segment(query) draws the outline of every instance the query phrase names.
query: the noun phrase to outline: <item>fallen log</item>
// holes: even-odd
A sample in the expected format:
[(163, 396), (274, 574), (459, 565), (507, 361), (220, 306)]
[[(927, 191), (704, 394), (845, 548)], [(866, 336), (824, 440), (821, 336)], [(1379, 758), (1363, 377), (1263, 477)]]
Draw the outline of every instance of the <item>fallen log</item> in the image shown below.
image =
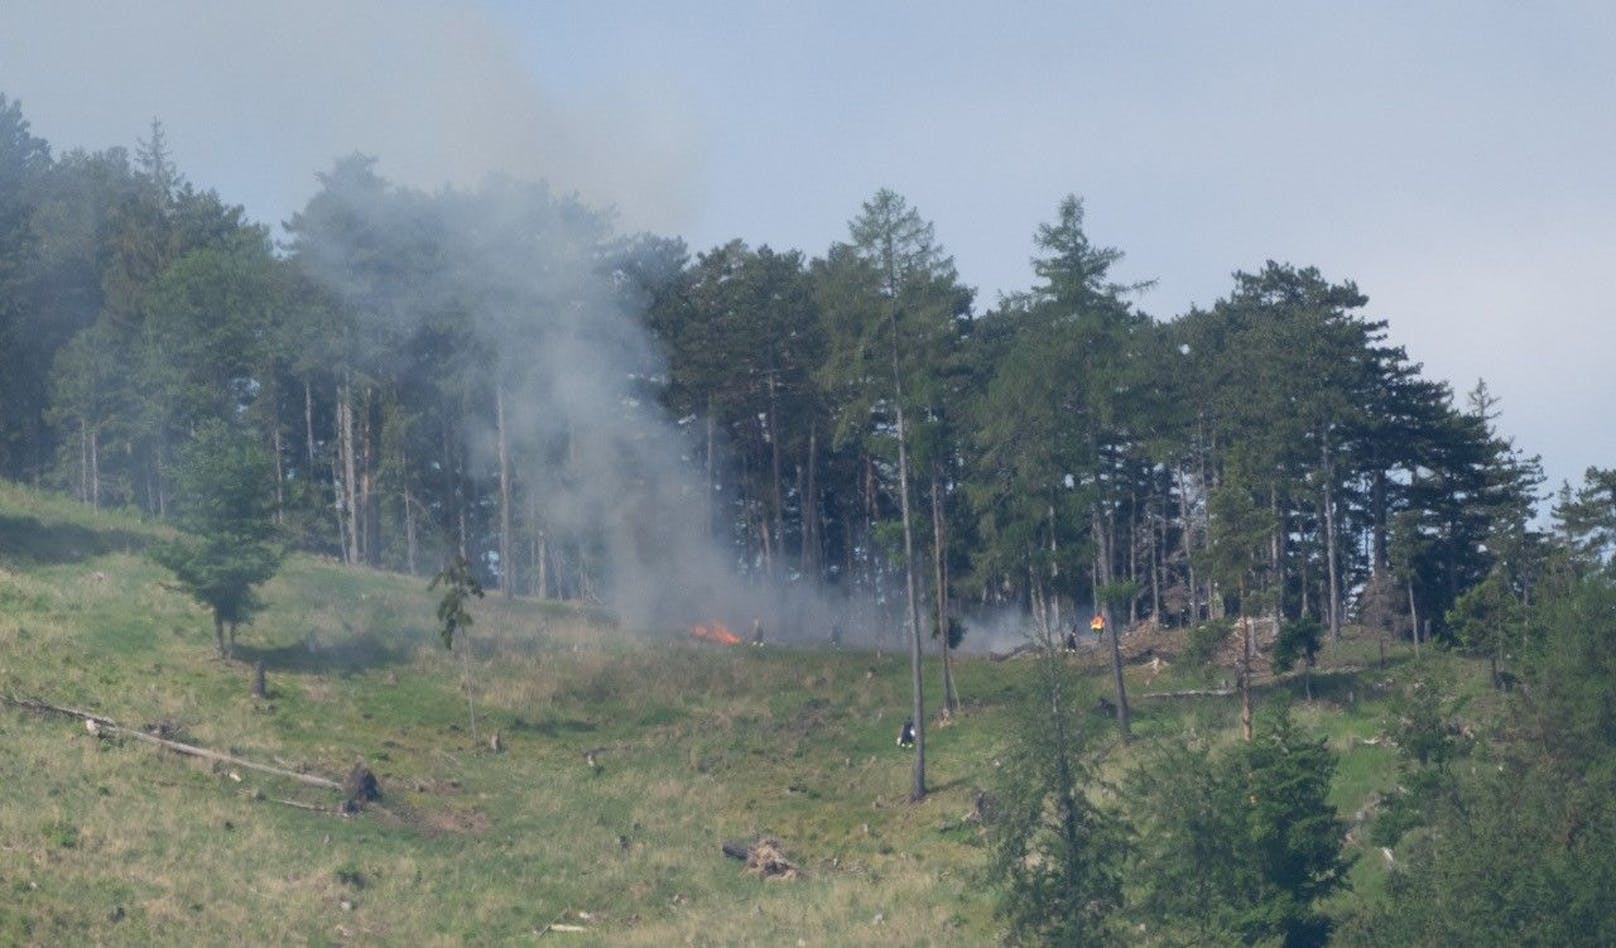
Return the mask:
[(748, 870), (754, 871), (768, 879), (796, 879), (802, 874), (802, 870), (786, 858), (778, 840), (768, 837), (762, 837), (750, 845), (744, 842), (726, 842), (720, 845), (724, 855), (744, 862)]
[(1135, 696), (1139, 698), (1176, 698), (1199, 697), (1225, 697), (1232, 696), (1238, 693), (1235, 689), (1205, 689), (1201, 690), (1190, 690), (1166, 692), (1141, 693)]
[(185, 755), (202, 758), (291, 779), (307, 784), (344, 792), (343, 784), (335, 780), (263, 764), (198, 746), (160, 737), (120, 725), (106, 717), (77, 709), (56, 706), (33, 699), (20, 699), (0, 694), (0, 700), (9, 705), (37, 712), (52, 713), (79, 718), (94, 723), (102, 734), (125, 736), (166, 748)]

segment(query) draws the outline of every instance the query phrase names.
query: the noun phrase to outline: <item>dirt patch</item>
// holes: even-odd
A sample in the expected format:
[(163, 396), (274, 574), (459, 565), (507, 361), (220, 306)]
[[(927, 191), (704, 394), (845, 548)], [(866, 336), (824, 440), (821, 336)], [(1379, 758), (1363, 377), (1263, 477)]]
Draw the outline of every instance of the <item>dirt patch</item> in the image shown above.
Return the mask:
[(487, 831), (492, 825), (490, 818), (482, 811), (475, 808), (465, 810), (445, 810), (429, 812), (421, 815), (420, 820), (423, 828), (432, 832), (477, 834)]

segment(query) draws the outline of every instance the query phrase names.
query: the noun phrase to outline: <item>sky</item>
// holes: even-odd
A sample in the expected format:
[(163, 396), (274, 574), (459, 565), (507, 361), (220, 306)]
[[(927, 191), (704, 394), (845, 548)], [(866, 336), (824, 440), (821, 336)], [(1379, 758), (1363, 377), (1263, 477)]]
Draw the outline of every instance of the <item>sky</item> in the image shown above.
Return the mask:
[(9, 0), (0, 7), (0, 88), (56, 151), (135, 145), (159, 118), (182, 173), (271, 225), (299, 210), (335, 159), (357, 151), (377, 157), (379, 173), (409, 187), (474, 186), (493, 171), (549, 183), (616, 210), (620, 227), (683, 237), (695, 252), (732, 240), (821, 255), (878, 188), (897, 190), (929, 221), (983, 307), (1031, 284), (1032, 235), (1068, 193), (1084, 199), (1090, 240), (1125, 252), (1119, 278), (1156, 281), (1137, 305), (1162, 320), (1227, 294), (1234, 270), (1255, 271), (1272, 258), (1356, 283), (1397, 344), (1462, 395), (1483, 378), (1500, 402), (1500, 430), (1542, 460), (1552, 487), (1591, 466), (1616, 467), (1616, 228), (1616, 3), (1588, 2), (1006, 2), (523, 2), (519, 0), (280, 0), (249, 5), (218, 0)]

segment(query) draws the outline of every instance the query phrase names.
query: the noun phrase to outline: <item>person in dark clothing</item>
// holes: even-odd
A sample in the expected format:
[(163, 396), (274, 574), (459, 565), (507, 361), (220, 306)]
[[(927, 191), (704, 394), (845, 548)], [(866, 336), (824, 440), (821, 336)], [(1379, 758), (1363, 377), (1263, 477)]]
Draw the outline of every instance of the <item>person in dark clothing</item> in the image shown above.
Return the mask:
[(903, 725), (897, 740), (897, 745), (902, 748), (910, 748), (914, 746), (915, 740), (914, 724), (912, 719), (906, 719)]

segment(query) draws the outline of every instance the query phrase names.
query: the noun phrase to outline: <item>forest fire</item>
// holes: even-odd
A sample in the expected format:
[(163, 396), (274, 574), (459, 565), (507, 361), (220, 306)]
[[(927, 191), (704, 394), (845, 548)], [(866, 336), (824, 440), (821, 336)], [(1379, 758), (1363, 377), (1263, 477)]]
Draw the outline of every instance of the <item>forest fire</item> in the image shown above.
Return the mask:
[(726, 645), (740, 645), (741, 639), (735, 635), (722, 623), (715, 621), (708, 625), (697, 624), (692, 627), (691, 634), (694, 638)]

